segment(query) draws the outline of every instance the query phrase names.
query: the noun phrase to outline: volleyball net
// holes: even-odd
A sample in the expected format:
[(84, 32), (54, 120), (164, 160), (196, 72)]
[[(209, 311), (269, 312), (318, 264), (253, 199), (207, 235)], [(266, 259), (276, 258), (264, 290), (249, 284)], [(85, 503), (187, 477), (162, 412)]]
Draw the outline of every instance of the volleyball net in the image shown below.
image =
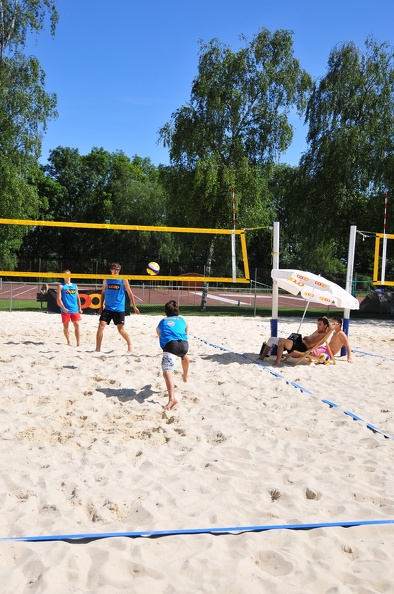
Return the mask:
[[(250, 284), (250, 276), (245, 233), (245, 229), (231, 229), (195, 228), (156, 226), (126, 225), (106, 223), (87, 223), (13, 219), (7, 219), (1, 218), (0, 225), (21, 225), (35, 227), (49, 227), (119, 231), (188, 234), (192, 235), (201, 234), (222, 238), (228, 243), (226, 248), (231, 255), (231, 276), (213, 276), (206, 271), (202, 274), (165, 275), (160, 273), (154, 276), (147, 274), (119, 274), (118, 278), (140, 281), (193, 281)], [(30, 277), (49, 279), (56, 277), (60, 278), (69, 276), (80, 279), (107, 279), (109, 274), (89, 273), (84, 273), (73, 270), (72, 274), (65, 274), (59, 270), (18, 271), (0, 270), (0, 276), (7, 277)], [(242, 271), (236, 265), (235, 252), (236, 248), (242, 259)], [(238, 272), (243, 272), (242, 277)]]

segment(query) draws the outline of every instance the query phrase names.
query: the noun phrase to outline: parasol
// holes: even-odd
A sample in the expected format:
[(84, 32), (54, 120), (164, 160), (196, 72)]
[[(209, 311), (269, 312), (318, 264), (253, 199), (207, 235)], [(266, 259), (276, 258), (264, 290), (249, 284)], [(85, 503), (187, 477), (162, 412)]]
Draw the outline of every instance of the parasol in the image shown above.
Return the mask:
[(310, 302), (317, 303), (328, 306), (334, 305), (340, 308), (354, 310), (359, 308), (359, 301), (347, 291), (335, 283), (321, 276), (309, 272), (292, 269), (272, 269), (271, 274), (272, 278), (276, 281), (278, 287), (287, 291), (294, 295), (300, 295), (306, 300), (306, 306), (300, 324), (300, 328), (304, 318), (307, 309)]

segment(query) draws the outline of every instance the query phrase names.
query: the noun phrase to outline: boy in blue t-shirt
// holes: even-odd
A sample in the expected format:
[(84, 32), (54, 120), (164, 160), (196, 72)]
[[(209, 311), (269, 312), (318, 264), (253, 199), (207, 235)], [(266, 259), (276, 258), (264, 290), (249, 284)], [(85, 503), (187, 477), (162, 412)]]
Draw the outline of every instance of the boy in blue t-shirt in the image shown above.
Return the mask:
[(176, 357), (180, 357), (182, 366), (182, 380), (187, 383), (189, 365), (188, 350), (188, 329), (187, 324), (183, 317), (179, 315), (179, 309), (177, 304), (173, 299), (164, 305), (165, 312), (167, 317), (161, 320), (156, 329), (159, 340), (160, 346), (163, 350), (162, 365), (163, 374), (168, 392), (169, 400), (164, 409), (169, 410), (173, 408), (178, 402), (175, 397), (174, 390), (173, 372), (175, 368), (175, 363)]
[(118, 262), (110, 264), (111, 278), (103, 280), (100, 304), (98, 311), (100, 315), (98, 328), (96, 336), (96, 352), (100, 352), (104, 330), (112, 320), (117, 327), (118, 331), (127, 344), (127, 352), (132, 353), (132, 345), (129, 335), (125, 329), (125, 311), (126, 305), (125, 298), (127, 293), (132, 304), (135, 314), (139, 314), (140, 312), (136, 305), (135, 299), (127, 279), (123, 279), (115, 278), (120, 274), (121, 266)]
[[(63, 283), (58, 285), (57, 292), (57, 304), (60, 308), (64, 334), (68, 345), (71, 345), (69, 333), (69, 322), (71, 321), (74, 326), (77, 346), (80, 346), (80, 332), (79, 323), (81, 319), (82, 308), (77, 285), (71, 282), (71, 278), (68, 277), (63, 279)], [(64, 274), (71, 274), (69, 269), (63, 271)]]

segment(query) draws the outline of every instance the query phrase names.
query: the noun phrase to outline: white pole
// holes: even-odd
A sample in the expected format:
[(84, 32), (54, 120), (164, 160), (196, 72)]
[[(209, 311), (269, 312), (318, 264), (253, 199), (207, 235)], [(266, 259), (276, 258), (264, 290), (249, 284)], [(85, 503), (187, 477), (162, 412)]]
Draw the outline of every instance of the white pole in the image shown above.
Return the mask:
[(235, 283), (236, 281), (236, 259), (235, 238), (235, 234), (234, 230), (232, 230), (231, 235), (231, 243), (232, 263), (232, 282)]
[[(272, 303), (271, 335), (272, 336), (278, 337), (278, 287), (277, 282), (274, 278), (273, 282)], [(280, 226), (279, 222), (274, 222), (273, 229), (273, 241), (272, 264), (272, 269), (279, 269), (279, 246)]]
[[(347, 270), (346, 285), (346, 291), (352, 294), (352, 288), (354, 268), (355, 244), (357, 227), (353, 224), (350, 228), (350, 232), (348, 254)], [(349, 334), (350, 316), (350, 309), (344, 309), (343, 331), (348, 335)], [(342, 347), (341, 352), (341, 356), (345, 355), (346, 351), (345, 347)]]
[(383, 237), (383, 248), (382, 255), (381, 278), (381, 284), (384, 285), (385, 283), (385, 275), (386, 261), (387, 245), (386, 226), (387, 204), (388, 197), (388, 193), (386, 191), (385, 195), (384, 208), (384, 214)]
[(235, 200), (235, 189), (236, 188), (232, 187), (232, 220), (233, 228), (231, 236), (231, 242), (232, 264), (232, 280), (234, 284), (236, 281), (236, 261), (235, 238), (236, 219)]

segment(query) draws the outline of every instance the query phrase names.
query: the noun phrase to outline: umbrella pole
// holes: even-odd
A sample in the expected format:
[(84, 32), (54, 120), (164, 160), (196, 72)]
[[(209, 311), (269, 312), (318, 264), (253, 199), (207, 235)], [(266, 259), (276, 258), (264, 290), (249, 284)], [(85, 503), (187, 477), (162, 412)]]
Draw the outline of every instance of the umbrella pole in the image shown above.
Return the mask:
[(308, 301), (307, 301), (302, 318), (299, 325), (298, 330), (297, 332), (299, 333), (301, 327), (304, 319), (305, 315), (306, 312), (310, 302)]

